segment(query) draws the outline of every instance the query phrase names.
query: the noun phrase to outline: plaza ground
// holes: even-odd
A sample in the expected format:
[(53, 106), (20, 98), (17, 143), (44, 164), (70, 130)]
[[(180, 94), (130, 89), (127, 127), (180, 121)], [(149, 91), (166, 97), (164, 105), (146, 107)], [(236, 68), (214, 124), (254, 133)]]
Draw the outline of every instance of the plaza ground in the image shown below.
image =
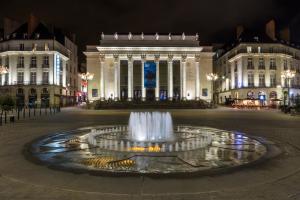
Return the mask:
[(226, 108), (220, 108), (213, 110), (170, 110), (175, 124), (188, 124), (214, 127), (222, 129), (239, 131), (265, 138), (274, 142), (283, 151), (280, 155), (272, 159), (254, 166), (218, 175), (187, 178), (161, 178), (139, 177), (111, 177), (91, 176), (87, 174), (77, 174), (49, 169), (45, 166), (35, 164), (25, 159), (22, 153), (24, 145), (40, 136), (61, 131), (102, 124), (127, 124), (130, 111), (124, 110), (120, 111), (114, 110), (102, 111), (84, 110), (76, 108), (65, 108), (58, 115), (44, 116), (34, 119), (23, 120), (13, 124), (8, 124), (0, 127), (0, 200), (13, 199), (49, 199), (53, 200), (76, 199), (201, 199), (209, 200), (222, 199), (253, 199), (257, 200), (264, 199), (280, 200), (289, 199), (300, 199), (300, 117), (287, 115), (273, 110), (249, 111)]

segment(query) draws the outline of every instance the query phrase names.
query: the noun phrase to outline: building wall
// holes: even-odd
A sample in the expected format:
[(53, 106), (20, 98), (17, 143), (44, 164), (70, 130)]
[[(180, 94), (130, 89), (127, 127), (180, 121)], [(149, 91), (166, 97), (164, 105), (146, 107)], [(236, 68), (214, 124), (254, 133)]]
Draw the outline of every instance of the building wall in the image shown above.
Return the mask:
[[(6, 58), (9, 58), (8, 72), (9, 80), (7, 84), (5, 84), (5, 75), (2, 75), (2, 79), (0, 83), (1, 93), (16, 96), (16, 92), (18, 88), (24, 88), (25, 104), (28, 104), (28, 91), (32, 88), (36, 89), (38, 98), (39, 98), (42, 88), (48, 88), (51, 96), (51, 104), (60, 104), (65, 105), (71, 102), (75, 103), (75, 97), (78, 90), (77, 52), (77, 48), (75, 44), (71, 43), (69, 45), (76, 52), (73, 52), (54, 40), (10, 40), (6, 41), (0, 42), (0, 62), (4, 67)], [(56, 58), (59, 58), (59, 63), (61, 61), (62, 71), (58, 73), (62, 73), (62, 83), (59, 83), (59, 77), (54, 75), (56, 68)], [(18, 83), (17, 81), (18, 72), (24, 72), (24, 83)], [(31, 72), (36, 72), (36, 82), (32, 83), (30, 81), (30, 76)], [(18, 67), (19, 57), (24, 57), (24, 67)], [(43, 72), (48, 72), (48, 82), (43, 82), (42, 80)], [(48, 56), (49, 66), (47, 67), (43, 66), (44, 56)], [(36, 57), (36, 67), (30, 67), (32, 57)], [(24, 47), (20, 47), (21, 43)], [(65, 97), (63, 99), (59, 96)]]
[[(281, 76), (283, 71), (287, 70), (287, 69), (296, 71), (296, 75), (292, 82), (292, 89), (290, 95), (293, 94), (295, 95), (300, 94), (300, 54), (300, 50), (289, 46), (277, 43), (271, 44), (265, 44), (262, 43), (258, 44), (241, 44), (219, 57), (217, 57), (214, 63), (214, 71), (218, 74), (220, 78), (217, 82), (215, 90), (219, 97), (219, 103), (226, 96), (230, 95), (233, 99), (238, 94), (239, 98), (247, 98), (247, 93), (251, 90), (255, 92), (257, 98), (258, 92), (266, 92), (267, 101), (270, 101), (269, 95), (271, 91), (276, 91), (279, 99), (282, 98), (283, 91), (286, 90), (286, 85), (284, 84), (284, 80)], [(249, 86), (248, 80), (248, 76), (251, 72), (254, 76), (254, 86)], [(265, 76), (265, 85), (263, 86), (259, 85), (259, 75), (261, 74)], [(271, 59), (274, 59), (276, 64), (276, 69), (270, 69), (270, 63)], [(248, 69), (248, 58), (253, 59), (253, 69)], [(276, 75), (276, 81), (275, 85), (271, 85), (271, 81), (270, 78), (272, 74)], [(259, 58), (263, 59), (265, 68), (263, 69), (259, 69)], [(238, 85), (235, 84), (235, 76), (238, 76)], [(237, 69), (235, 73), (235, 66), (237, 63)], [(284, 63), (286, 63), (286, 68), (284, 68)]]
[[(87, 63), (87, 71), (94, 74), (93, 80), (90, 80), (88, 85), (88, 97), (90, 101), (100, 100), (100, 69), (102, 68), (99, 56), (99, 53), (95, 53), (97, 52), (88, 54), (86, 59)], [(202, 53), (199, 64), (200, 68), (199, 73), (200, 81), (200, 98), (210, 102), (212, 93), (211, 90), (211, 82), (207, 80), (206, 76), (208, 73), (212, 73), (212, 64), (213, 60), (211, 54)], [(114, 96), (114, 60), (111, 56), (105, 59), (104, 79), (105, 78), (104, 85), (105, 83), (105, 98), (108, 99)], [(186, 95), (188, 100), (195, 100), (195, 90), (196, 86), (195, 79), (196, 75), (195, 72), (195, 62), (194, 58), (187, 58), (186, 63), (186, 76), (187, 74)], [(167, 90), (167, 87), (165, 87), (164, 83), (168, 84), (166, 80), (167, 80), (167, 74), (162, 72), (167, 71), (167, 59), (160, 58), (160, 90), (164, 89)], [(137, 62), (134, 66), (134, 76), (139, 75), (138, 77), (134, 77), (134, 85), (133, 89), (140, 89), (141, 77), (138, 73), (141, 69), (137, 69), (141, 62)], [(127, 69), (122, 71), (122, 67), (127, 68), (123, 62), (120, 66), (120, 70), (121, 80), (121, 88), (127, 87), (127, 80), (124, 80), (124, 77), (127, 77)], [(92, 91), (93, 89), (97, 90), (98, 95), (93, 97)], [(207, 95), (202, 91), (207, 89)], [(174, 58), (174, 60), (178, 60), (181, 58)], [(178, 85), (181, 83), (175, 83), (173, 85)], [(173, 64), (173, 70), (175, 65), (175, 61)], [(121, 58), (120, 60), (125, 60)]]

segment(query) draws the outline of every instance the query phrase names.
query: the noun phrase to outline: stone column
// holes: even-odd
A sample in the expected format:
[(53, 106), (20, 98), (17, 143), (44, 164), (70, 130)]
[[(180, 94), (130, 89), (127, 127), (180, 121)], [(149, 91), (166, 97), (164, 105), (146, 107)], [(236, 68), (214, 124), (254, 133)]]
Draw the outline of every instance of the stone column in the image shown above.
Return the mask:
[(144, 64), (146, 59), (146, 55), (144, 54), (142, 55), (141, 56), (141, 73), (142, 71), (141, 79), (141, 83), (142, 97), (142, 101), (145, 101), (146, 99), (146, 90), (144, 86)]
[(195, 82), (195, 100), (200, 100), (200, 73), (199, 75), (200, 71), (199, 64), (200, 60), (200, 56), (198, 55), (196, 55), (195, 58), (195, 74), (196, 72), (195, 79), (196, 79)]
[(159, 61), (160, 55), (155, 55), (156, 69), (156, 84), (155, 93), (155, 97), (156, 101), (159, 101), (160, 99), (160, 85), (159, 80), (160, 82), (159, 75)]
[(236, 85), (235, 87), (235, 73), (234, 68), (235, 62), (232, 62), (231, 65), (231, 89), (235, 89)]
[(114, 55), (114, 100), (117, 101), (119, 100), (119, 75), (120, 77), (119, 70), (119, 57), (118, 55)]
[(103, 101), (105, 100), (105, 87), (104, 83), (105, 85), (104, 76), (105, 60), (105, 55), (100, 55), (100, 61), (101, 65), (100, 68), (101, 66), (100, 71), (100, 100)]
[(173, 55), (168, 55), (168, 99), (171, 100), (173, 99)]
[(133, 95), (132, 96), (133, 92), (133, 62), (132, 55), (127, 55), (128, 61), (128, 101), (132, 101)]
[(181, 61), (182, 71), (182, 100), (186, 100), (186, 57), (187, 57), (186, 55), (182, 55)]

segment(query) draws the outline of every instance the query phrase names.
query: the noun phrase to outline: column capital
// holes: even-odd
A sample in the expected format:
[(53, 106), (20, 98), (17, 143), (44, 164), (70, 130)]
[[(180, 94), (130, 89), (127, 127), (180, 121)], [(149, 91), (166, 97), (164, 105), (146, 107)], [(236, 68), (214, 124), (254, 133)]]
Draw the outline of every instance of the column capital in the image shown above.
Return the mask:
[(186, 62), (187, 55), (185, 54), (184, 53), (181, 57), (181, 61), (184, 62)]
[(144, 62), (146, 59), (146, 54), (141, 54), (141, 58)]
[(105, 54), (100, 54), (99, 57), (100, 61), (103, 62), (105, 61)]
[(171, 54), (169, 54), (168, 57), (168, 61), (171, 62), (173, 61), (173, 57), (175, 57)]
[(156, 54), (154, 55), (155, 61), (159, 61), (160, 57), (160, 55), (158, 54)]
[(200, 55), (198, 54), (195, 55), (195, 60), (196, 62), (200, 62)]
[(133, 56), (131, 55), (133, 54), (127, 54), (128, 61), (132, 61)]
[(117, 54), (113, 54), (114, 62), (118, 62), (119, 60), (119, 55)]

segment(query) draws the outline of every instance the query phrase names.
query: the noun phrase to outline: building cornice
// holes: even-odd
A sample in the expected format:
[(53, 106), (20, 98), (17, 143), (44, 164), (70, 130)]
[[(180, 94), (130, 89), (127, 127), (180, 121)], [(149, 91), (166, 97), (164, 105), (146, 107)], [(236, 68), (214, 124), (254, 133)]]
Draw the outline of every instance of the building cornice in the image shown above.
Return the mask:
[(293, 58), (293, 56), (287, 54), (281, 53), (242, 53), (235, 55), (235, 56), (228, 60), (228, 62), (233, 62), (238, 59), (242, 57), (250, 57), (248, 56), (257, 57), (278, 57), (289, 58)]
[(63, 60), (68, 61), (69, 59), (69, 58), (57, 51), (5, 51), (0, 53), (0, 56), (15, 55), (40, 55), (55, 54), (59, 54), (62, 58)]

